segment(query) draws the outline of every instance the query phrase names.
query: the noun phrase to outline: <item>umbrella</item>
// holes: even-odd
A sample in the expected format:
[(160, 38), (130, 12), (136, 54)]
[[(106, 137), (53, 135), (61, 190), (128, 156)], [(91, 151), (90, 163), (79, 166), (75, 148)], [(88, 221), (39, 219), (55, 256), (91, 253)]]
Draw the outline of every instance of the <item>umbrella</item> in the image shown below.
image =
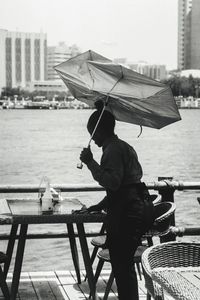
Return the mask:
[(91, 107), (94, 107), (96, 100), (102, 100), (106, 105), (106, 110), (109, 110), (115, 116), (116, 120), (159, 129), (174, 122), (181, 120), (180, 115), (173, 96), (170, 87), (160, 82), (136, 72), (124, 66), (114, 63), (109, 59), (91, 50), (89, 50), (56, 66), (55, 68), (69, 90), (75, 98), (86, 103)]
[[(109, 59), (91, 50), (87, 51), (54, 67), (72, 94), (75, 98), (88, 104), (90, 107), (94, 107), (97, 101), (104, 101), (104, 107), (92, 134), (88, 146), (89, 146), (103, 113), (105, 109), (109, 111), (114, 115), (116, 120), (159, 129), (174, 122), (181, 120), (181, 118), (173, 96), (170, 87), (160, 82), (136, 72), (119, 64), (115, 64)], [(78, 168), (82, 168), (82, 163), (77, 165)]]

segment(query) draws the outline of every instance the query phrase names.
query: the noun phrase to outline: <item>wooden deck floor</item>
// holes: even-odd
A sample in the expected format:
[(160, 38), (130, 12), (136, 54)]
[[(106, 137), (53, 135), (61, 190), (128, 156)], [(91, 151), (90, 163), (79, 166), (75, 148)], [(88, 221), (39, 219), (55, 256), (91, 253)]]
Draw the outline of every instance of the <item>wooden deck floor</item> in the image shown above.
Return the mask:
[[(22, 300), (80, 300), (87, 299), (89, 295), (88, 284), (84, 281), (80, 284), (76, 283), (75, 271), (52, 271), (50, 272), (23, 272), (21, 275), (18, 295), (17, 299)], [(98, 281), (97, 290), (98, 295), (102, 300), (105, 289), (106, 283), (110, 273), (110, 270), (104, 270), (101, 272), (101, 276)], [(139, 290), (140, 300), (146, 300), (146, 291), (144, 285), (144, 280), (138, 280), (139, 284)], [(109, 300), (118, 300), (117, 296), (116, 287), (114, 283), (112, 289), (109, 295)], [(9, 286), (10, 286), (12, 274), (8, 274), (8, 278), (7, 281)], [(84, 274), (82, 271), (82, 279), (84, 279)], [(3, 298), (1, 293), (0, 299), (4, 299)]]

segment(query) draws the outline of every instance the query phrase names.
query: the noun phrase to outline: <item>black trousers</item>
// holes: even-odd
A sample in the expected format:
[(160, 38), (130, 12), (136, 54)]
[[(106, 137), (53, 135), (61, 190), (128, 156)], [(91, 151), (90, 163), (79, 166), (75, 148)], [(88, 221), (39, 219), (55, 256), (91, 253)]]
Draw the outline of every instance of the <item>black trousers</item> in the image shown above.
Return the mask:
[(135, 239), (135, 242), (132, 241), (131, 246), (126, 239), (118, 238), (116, 239), (112, 237), (108, 237), (109, 243), (109, 250), (111, 263), (117, 287), (118, 292), (118, 296), (120, 300), (139, 300), (138, 291), (138, 286), (137, 277), (133, 260), (134, 254), (139, 244), (139, 240)]
[(123, 206), (118, 197), (115, 198), (115, 203), (113, 200), (113, 205), (108, 209), (106, 227), (107, 235), (107, 239), (106, 243), (109, 250), (111, 263), (118, 291), (118, 296), (120, 300), (139, 300), (138, 291), (138, 285), (134, 262), (134, 255), (136, 250), (140, 243), (142, 235), (146, 232), (153, 221), (153, 207), (152, 203), (148, 203), (136, 195), (135, 199), (130, 200), (128, 206)]

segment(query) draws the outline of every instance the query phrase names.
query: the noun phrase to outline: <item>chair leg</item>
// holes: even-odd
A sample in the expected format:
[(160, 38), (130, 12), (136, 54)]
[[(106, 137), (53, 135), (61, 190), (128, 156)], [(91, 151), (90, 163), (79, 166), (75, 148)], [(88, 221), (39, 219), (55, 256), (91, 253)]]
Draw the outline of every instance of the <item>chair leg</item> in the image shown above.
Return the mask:
[[(91, 263), (92, 265), (94, 261), (98, 251), (99, 247), (95, 246), (92, 253), (91, 258)], [(85, 282), (87, 279), (87, 275), (86, 273), (84, 280)]]
[(78, 252), (77, 248), (75, 235), (74, 231), (73, 224), (66, 224), (69, 236), (69, 240), (70, 244), (72, 259), (73, 259), (73, 263), (74, 265), (77, 278), (77, 281), (80, 285), (81, 281), (80, 269), (79, 262)]
[(148, 292), (147, 290), (147, 300), (151, 300), (151, 296)]
[(142, 280), (141, 271), (140, 264), (141, 263), (137, 262), (135, 263), (137, 268), (140, 280)]
[(152, 246), (153, 245), (153, 241), (152, 237), (147, 237), (148, 246)]
[[(99, 277), (104, 264), (104, 261), (100, 259), (97, 265), (96, 271), (94, 277), (94, 282), (97, 283)], [(90, 292), (89, 299), (91, 298), (91, 294)]]
[(9, 242), (8, 240), (7, 248), (6, 252), (7, 258), (6, 262), (4, 264), (4, 268), (3, 268), (5, 276), (6, 278), (7, 276), (7, 275), (10, 265), (12, 257), (14, 247), (16, 239), (17, 230), (18, 228), (18, 224), (13, 224), (10, 231)]
[(99, 277), (104, 264), (104, 261), (101, 259), (100, 259), (97, 265), (96, 271), (94, 276), (95, 282), (96, 283), (97, 282)]
[(9, 290), (6, 282), (4, 274), (0, 266), (0, 285), (4, 296), (6, 300), (9, 300), (10, 298)]
[(109, 277), (106, 288), (105, 293), (103, 299), (103, 300), (107, 300), (108, 298), (109, 293), (111, 289), (114, 279), (114, 275), (112, 271), (111, 272), (110, 277)]
[[(94, 248), (91, 255), (91, 264), (93, 264), (95, 259), (96, 258), (99, 247), (98, 246), (94, 246)], [(99, 233), (100, 235), (105, 233), (105, 225), (104, 222), (101, 228)], [(85, 282), (87, 279), (87, 275), (86, 273), (84, 280)]]
[(99, 247), (95, 246), (92, 252), (91, 259), (91, 260), (92, 265), (94, 261), (98, 251)]

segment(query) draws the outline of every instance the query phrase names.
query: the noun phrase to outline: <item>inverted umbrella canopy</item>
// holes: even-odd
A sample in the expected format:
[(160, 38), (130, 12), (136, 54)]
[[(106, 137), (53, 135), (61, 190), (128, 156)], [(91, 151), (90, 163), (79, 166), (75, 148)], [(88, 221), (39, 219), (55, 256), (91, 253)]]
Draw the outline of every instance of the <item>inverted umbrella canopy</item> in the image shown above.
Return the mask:
[(159, 129), (174, 122), (181, 120), (179, 112), (173, 96), (170, 87), (162, 83), (118, 64), (115, 64), (110, 60), (98, 54), (93, 51), (89, 50), (56, 66), (55, 69), (58, 73), (72, 94), (75, 98), (86, 103), (91, 107), (94, 107), (97, 100), (102, 100), (106, 105), (106, 109), (113, 113), (116, 120)]

